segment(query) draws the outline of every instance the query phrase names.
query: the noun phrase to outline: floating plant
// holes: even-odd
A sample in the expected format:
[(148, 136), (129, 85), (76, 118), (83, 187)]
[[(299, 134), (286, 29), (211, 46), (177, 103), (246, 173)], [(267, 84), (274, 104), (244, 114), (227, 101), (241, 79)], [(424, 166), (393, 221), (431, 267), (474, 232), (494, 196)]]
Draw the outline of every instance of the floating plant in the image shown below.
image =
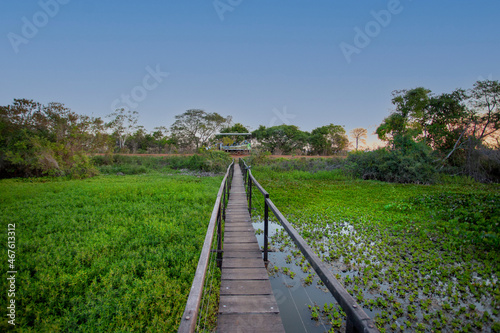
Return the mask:
[[(497, 223), (496, 231), (492, 229), (487, 232), (500, 236), (498, 229), (500, 200), (499, 187), (482, 185), (456, 187), (440, 185), (427, 186), (390, 184), (375, 182), (345, 181), (333, 181), (326, 179), (297, 179), (285, 172), (273, 173), (259, 172), (257, 167), (254, 173), (271, 195), (274, 202), (314, 250), (329, 265), (335, 277), (344, 284), (372, 318), (379, 318), (377, 325), (380, 330), (435, 331), (451, 332), (455, 330), (500, 332), (500, 290), (499, 286), (500, 268), (500, 248), (487, 233), (463, 229), (475, 224), (463, 224), (477, 217), (480, 228), (488, 228), (486, 221)], [(286, 260), (307, 274), (313, 272), (297, 249), (291, 249), (291, 257)], [(278, 249), (290, 247), (284, 232), (279, 232), (274, 240)], [(316, 195), (308, 197), (308, 192), (313, 190)], [(495, 202), (483, 201), (493, 197)], [(467, 208), (462, 210), (459, 201)], [(446, 210), (455, 207), (453, 212)], [(443, 217), (452, 217), (449, 221)]]

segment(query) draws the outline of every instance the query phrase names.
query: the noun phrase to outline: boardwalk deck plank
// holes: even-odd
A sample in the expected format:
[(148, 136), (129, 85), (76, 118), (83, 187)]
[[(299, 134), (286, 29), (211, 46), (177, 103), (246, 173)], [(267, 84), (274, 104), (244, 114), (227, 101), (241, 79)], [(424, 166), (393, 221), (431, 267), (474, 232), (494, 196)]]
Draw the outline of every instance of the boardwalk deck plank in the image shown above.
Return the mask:
[(223, 261), (223, 268), (265, 268), (262, 258), (225, 258)]
[(258, 244), (248, 211), (247, 198), (244, 188), (242, 175), (238, 164), (235, 164), (234, 173), (228, 205), (226, 211), (221, 284), (221, 291), (217, 332), (268, 332), (279, 333), (284, 332), (282, 321), (279, 313), (279, 309), (272, 291), (267, 272), (262, 257), (262, 253)]
[(239, 237), (225, 237), (224, 242), (227, 244), (234, 243), (238, 244), (249, 243), (254, 243), (255, 235), (248, 236), (242, 235)]
[(258, 250), (253, 250), (251, 251), (233, 251), (225, 252), (224, 254), (224, 258), (257, 258), (262, 259), (262, 252)]
[(226, 314), (219, 316), (219, 319), (217, 332), (223, 332), (246, 333), (254, 332), (265, 333), (281, 333), (285, 331), (279, 314), (263, 314)]
[(228, 225), (230, 226), (226, 226), (225, 230), (225, 234), (228, 234), (226, 233), (230, 232), (246, 231), (254, 233), (254, 231), (253, 227), (249, 227), (248, 225), (244, 225), (240, 226)]
[(222, 271), (223, 276), (222, 279), (235, 280), (263, 280), (268, 279), (268, 275), (266, 270), (261, 268), (227, 268)]
[(225, 253), (232, 251), (251, 251), (253, 250), (260, 251), (260, 247), (259, 247), (258, 243), (244, 243), (240, 244), (232, 243), (227, 243), (229, 244), (224, 244), (223, 249)]
[(219, 313), (280, 313), (275, 299), (273, 295), (221, 295), (220, 298), (219, 309)]
[(232, 280), (222, 280), (221, 285), (221, 295), (271, 295), (272, 293), (271, 285), (269, 280), (248, 280), (244, 281)]

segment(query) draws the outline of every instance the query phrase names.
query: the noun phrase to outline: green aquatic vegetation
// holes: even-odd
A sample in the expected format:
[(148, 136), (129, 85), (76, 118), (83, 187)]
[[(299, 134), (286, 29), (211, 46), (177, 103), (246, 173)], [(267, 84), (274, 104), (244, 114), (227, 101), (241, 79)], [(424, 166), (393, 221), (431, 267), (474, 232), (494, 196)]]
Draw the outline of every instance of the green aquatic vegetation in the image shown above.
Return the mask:
[(399, 303), (395, 303), (394, 307), (396, 314), (398, 317), (402, 317), (404, 314), (404, 310)]
[[(85, 180), (56, 180), (34, 183), (13, 179), (0, 181), (0, 219), (5, 231), (7, 224), (15, 223), (18, 234), (18, 279), (19, 293), (15, 295), (22, 306), (22, 313), (16, 321), (18, 329), (25, 332), (80, 331), (92, 332), (103, 331), (173, 331), (177, 329), (189, 292), (217, 192), (222, 177), (199, 177), (176, 175), (149, 174), (137, 176), (101, 176)], [(5, 232), (0, 237), (2, 244), (7, 244)], [(2, 289), (7, 291), (6, 280), (2, 279)], [(6, 304), (6, 294), (2, 293), (2, 304)]]
[(308, 305), (308, 307), (311, 312), (311, 319), (318, 321), (320, 317), (321, 310), (320, 310), (319, 306), (315, 305), (314, 306)]
[(304, 278), (304, 283), (305, 285), (309, 285), (312, 284), (313, 280), (313, 277), (310, 273), (308, 276)]
[(311, 314), (311, 318), (316, 321), (320, 320), (319, 319), (319, 315), (317, 311), (313, 310)]
[[(461, 233), (456, 234), (437, 212), (439, 205), (432, 209), (417, 199), (433, 196), (437, 198), (443, 193), (455, 195), (450, 201), (458, 197), (477, 203), (477, 198), (489, 194), (498, 195), (500, 185), (433, 185), (429, 186), (389, 184), (371, 181), (298, 178), (287, 172), (273, 171), (260, 173), (258, 166), (253, 173), (268, 192), (276, 205), (315, 251), (321, 254), (324, 261), (331, 265), (334, 275), (345, 279), (344, 283), (352, 289), (353, 295), (361, 303), (372, 318), (385, 308), (369, 300), (379, 297), (389, 301), (386, 308), (403, 320), (422, 320), (424, 315), (432, 321), (427, 323), (430, 327), (433, 320), (439, 320), (443, 331), (452, 331), (451, 322), (454, 316), (473, 325), (476, 317), (471, 313), (468, 319), (464, 313), (457, 312), (461, 306), (477, 303), (483, 309), (491, 314), (491, 318), (479, 315), (484, 329), (489, 329), (498, 318), (498, 305), (500, 300), (495, 300), (500, 272), (500, 256), (494, 247), (467, 238)], [(490, 201), (487, 215), (488, 221), (495, 220), (496, 208)], [(392, 322), (387, 322), (383, 327), (389, 330)], [(443, 310), (439, 317), (430, 315)], [(473, 226), (463, 218), (459, 223), (468, 223)], [(429, 304), (428, 299), (436, 300)], [(416, 331), (415, 326), (408, 330)], [(462, 217), (468, 213), (460, 212)]]
[(432, 322), (432, 327), (435, 329), (441, 330), (444, 324), (439, 320), (437, 319), (433, 319)]
[(380, 297), (377, 297), (376, 300), (376, 304), (378, 308), (380, 308), (384, 309), (388, 307), (388, 302), (384, 299)]
[(358, 303), (363, 304), (364, 300), (364, 298), (363, 293), (360, 292), (356, 294), (356, 299)]
[(432, 300), (430, 299), (424, 299), (420, 300), (420, 305), (421, 309), (425, 311), (426, 312), (430, 311), (429, 310), (430, 304), (431, 306)]
[[(438, 218), (435, 227), (460, 237), (463, 242), (473, 243), (486, 248), (500, 249), (500, 195), (497, 193), (468, 193), (464, 194), (450, 193), (441, 193), (436, 195), (425, 195), (409, 199), (407, 204), (411, 205), (415, 209), (423, 208), (428, 209), (430, 214)], [(444, 221), (447, 223), (438, 223)]]
[(426, 325), (422, 323), (417, 323), (416, 327), (416, 331), (419, 332), (424, 332), (426, 328)]
[(382, 316), (377, 315), (375, 318), (375, 322), (378, 329), (380, 330), (384, 329), (384, 327), (386, 323), (387, 320), (386, 319), (381, 317)]

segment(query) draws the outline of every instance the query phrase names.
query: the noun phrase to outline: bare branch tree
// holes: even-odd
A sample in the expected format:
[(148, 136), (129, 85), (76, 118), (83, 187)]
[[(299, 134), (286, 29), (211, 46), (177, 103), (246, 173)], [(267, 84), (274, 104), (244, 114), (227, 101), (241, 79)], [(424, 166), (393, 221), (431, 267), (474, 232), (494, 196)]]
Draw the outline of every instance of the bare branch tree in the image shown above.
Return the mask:
[(117, 136), (119, 148), (121, 149), (125, 147), (126, 139), (137, 129), (138, 117), (138, 112), (129, 110), (127, 112), (124, 108), (120, 108), (106, 117), (111, 118), (115, 118), (106, 125), (113, 130), (115, 135)]
[(366, 144), (367, 133), (367, 129), (363, 128), (356, 128), (350, 131), (351, 135), (355, 140), (356, 142), (356, 151), (358, 150), (359, 142), (363, 143), (361, 144)]

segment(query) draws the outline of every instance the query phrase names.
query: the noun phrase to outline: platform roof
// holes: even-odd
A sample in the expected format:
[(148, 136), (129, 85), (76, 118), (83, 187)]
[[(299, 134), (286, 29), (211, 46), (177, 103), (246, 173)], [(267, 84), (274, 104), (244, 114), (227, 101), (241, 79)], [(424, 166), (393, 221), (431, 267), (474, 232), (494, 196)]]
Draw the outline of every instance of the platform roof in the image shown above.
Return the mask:
[(214, 135), (218, 136), (222, 136), (227, 135), (236, 136), (243, 135), (245, 136), (252, 135), (252, 133), (219, 133)]

